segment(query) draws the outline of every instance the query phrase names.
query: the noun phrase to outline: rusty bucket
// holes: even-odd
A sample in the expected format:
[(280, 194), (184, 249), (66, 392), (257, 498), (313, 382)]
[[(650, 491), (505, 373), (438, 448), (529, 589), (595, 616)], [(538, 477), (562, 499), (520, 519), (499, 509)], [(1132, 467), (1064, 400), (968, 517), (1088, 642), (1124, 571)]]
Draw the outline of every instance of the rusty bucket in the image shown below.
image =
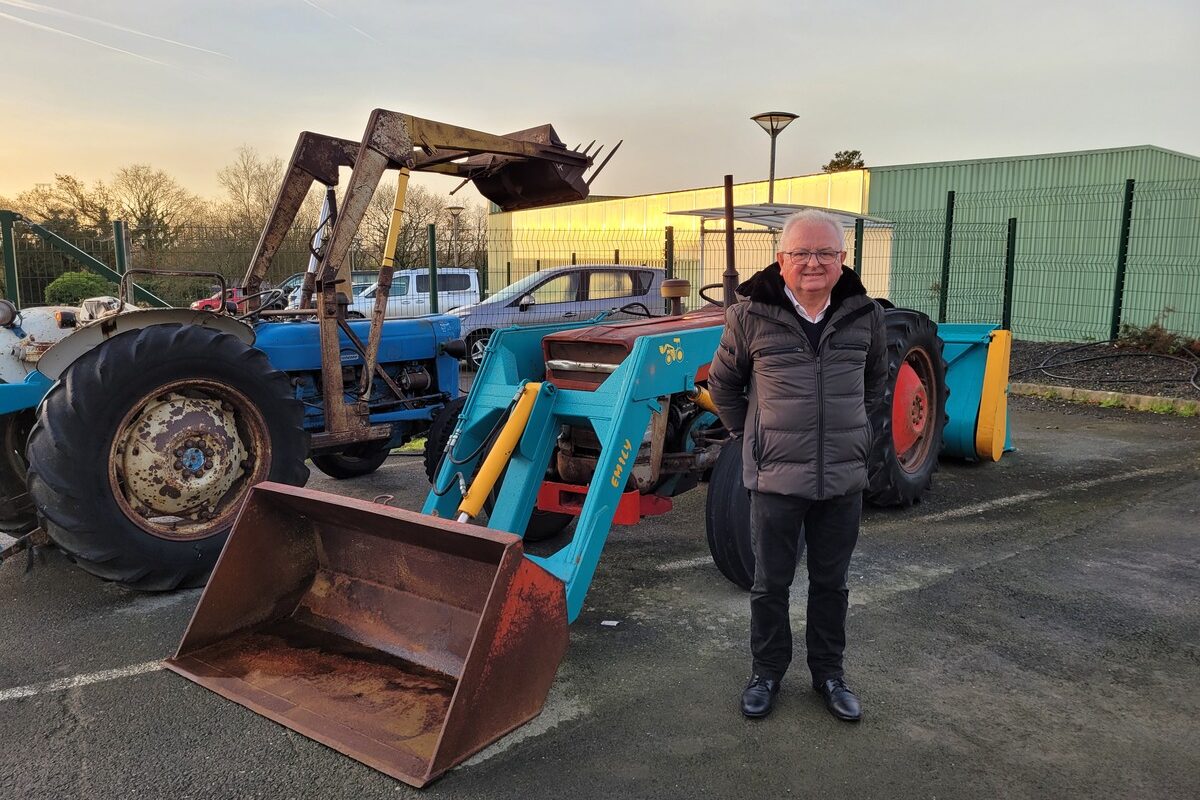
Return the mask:
[(250, 492), (176, 654), (166, 662), (168, 668), (252, 710), (417, 788), (539, 714), (567, 645), (566, 609), (563, 583), (525, 557), (519, 537), (368, 502), (272, 483), (261, 483)]

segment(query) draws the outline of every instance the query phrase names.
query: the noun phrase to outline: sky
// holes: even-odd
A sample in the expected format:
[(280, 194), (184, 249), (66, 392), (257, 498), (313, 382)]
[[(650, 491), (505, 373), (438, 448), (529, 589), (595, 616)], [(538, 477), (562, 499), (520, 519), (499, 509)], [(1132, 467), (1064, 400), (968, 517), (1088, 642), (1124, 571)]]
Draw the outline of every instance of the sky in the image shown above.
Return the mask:
[[(717, 185), (728, 172), (740, 182), (767, 178), (770, 139), (749, 117), (777, 109), (801, 115), (778, 138), (776, 176), (815, 173), (837, 150), (859, 149), (870, 166), (1153, 144), (1200, 156), (1200, 4), (1194, 0), (1129, 2), (793, 2), (706, 0), (584, 3), (364, 0), (0, 0), (0, 73), (6, 77), (0, 115), (0, 196), (11, 196), (64, 172), (94, 182), (133, 162), (161, 168), (202, 197), (220, 196), (216, 174), (246, 144), (268, 157), (287, 158), (301, 129), (359, 139), (371, 109), (379, 107), (499, 134), (550, 121), (567, 144), (625, 142), (592, 189), (596, 194), (627, 195)], [(420, 182), (447, 192), (456, 181), (431, 175)]]

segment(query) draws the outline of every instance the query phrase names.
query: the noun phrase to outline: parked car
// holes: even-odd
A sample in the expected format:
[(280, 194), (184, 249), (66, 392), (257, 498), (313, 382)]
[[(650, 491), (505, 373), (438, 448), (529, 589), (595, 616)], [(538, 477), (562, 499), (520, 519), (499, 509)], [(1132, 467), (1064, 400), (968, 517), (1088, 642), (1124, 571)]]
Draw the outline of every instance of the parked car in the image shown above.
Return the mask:
[[(225, 307), (231, 313), (245, 313), (247, 309), (244, 299), (244, 293), (240, 287), (234, 287), (225, 290)], [(222, 311), (221, 292), (219, 287), (214, 287), (215, 290), (211, 296), (192, 302), (189, 307), (193, 310)]]
[[(430, 313), (430, 277), (427, 268), (399, 269), (394, 272), (389, 293), (386, 316), (390, 318), (419, 316)], [(437, 273), (438, 287), (438, 312), (446, 312), (464, 305), (479, 303), (480, 297), (478, 270), (452, 267), (439, 268)], [(352, 301), (347, 312), (350, 316), (370, 316), (374, 309), (377, 286), (373, 283)]]
[[(587, 319), (601, 312), (621, 308), (632, 303), (642, 303), (652, 314), (662, 309), (659, 287), (665, 275), (662, 269), (611, 264), (561, 266), (536, 272), (500, 290), (482, 302), (463, 306), (451, 312), (460, 318), (463, 338), (467, 341), (470, 361), (476, 366), (480, 364), (490, 335), (494, 330), (515, 325), (528, 325), (574, 319)], [(617, 316), (634, 316), (619, 310)]]
[[(286, 294), (288, 308), (298, 308), (305, 272), (297, 272), (280, 282), (279, 286)], [(377, 278), (377, 271), (356, 271), (351, 272), (351, 286), (352, 298), (356, 297), (376, 282)]]

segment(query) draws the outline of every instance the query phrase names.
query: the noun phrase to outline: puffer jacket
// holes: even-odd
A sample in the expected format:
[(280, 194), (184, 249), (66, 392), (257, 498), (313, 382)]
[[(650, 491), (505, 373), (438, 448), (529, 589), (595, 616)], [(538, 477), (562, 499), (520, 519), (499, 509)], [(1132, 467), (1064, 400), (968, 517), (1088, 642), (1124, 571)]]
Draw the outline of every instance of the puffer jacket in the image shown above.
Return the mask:
[(743, 436), (743, 479), (747, 490), (822, 500), (860, 491), (867, 486), (867, 459), (872, 443), (870, 412), (881, 402), (887, 377), (886, 338), (883, 307), (869, 297), (857, 275), (845, 266), (832, 291), (828, 318), (815, 353), (786, 294), (779, 265), (775, 263), (741, 284), (737, 290), (738, 302), (727, 310), (725, 328), (709, 372), (709, 389), (726, 429)]

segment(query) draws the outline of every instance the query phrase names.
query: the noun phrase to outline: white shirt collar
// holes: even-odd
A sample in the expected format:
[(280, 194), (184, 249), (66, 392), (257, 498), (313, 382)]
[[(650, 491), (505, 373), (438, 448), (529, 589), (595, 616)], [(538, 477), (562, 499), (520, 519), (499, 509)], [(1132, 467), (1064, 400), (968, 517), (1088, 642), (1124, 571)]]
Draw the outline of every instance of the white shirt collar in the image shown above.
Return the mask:
[(831, 296), (827, 297), (823, 306), (815, 316), (810, 316), (803, 306), (799, 303), (795, 296), (791, 291), (789, 287), (785, 283), (785, 294), (789, 300), (794, 306), (801, 318), (813, 324), (818, 323), (823, 319), (831, 304)]

